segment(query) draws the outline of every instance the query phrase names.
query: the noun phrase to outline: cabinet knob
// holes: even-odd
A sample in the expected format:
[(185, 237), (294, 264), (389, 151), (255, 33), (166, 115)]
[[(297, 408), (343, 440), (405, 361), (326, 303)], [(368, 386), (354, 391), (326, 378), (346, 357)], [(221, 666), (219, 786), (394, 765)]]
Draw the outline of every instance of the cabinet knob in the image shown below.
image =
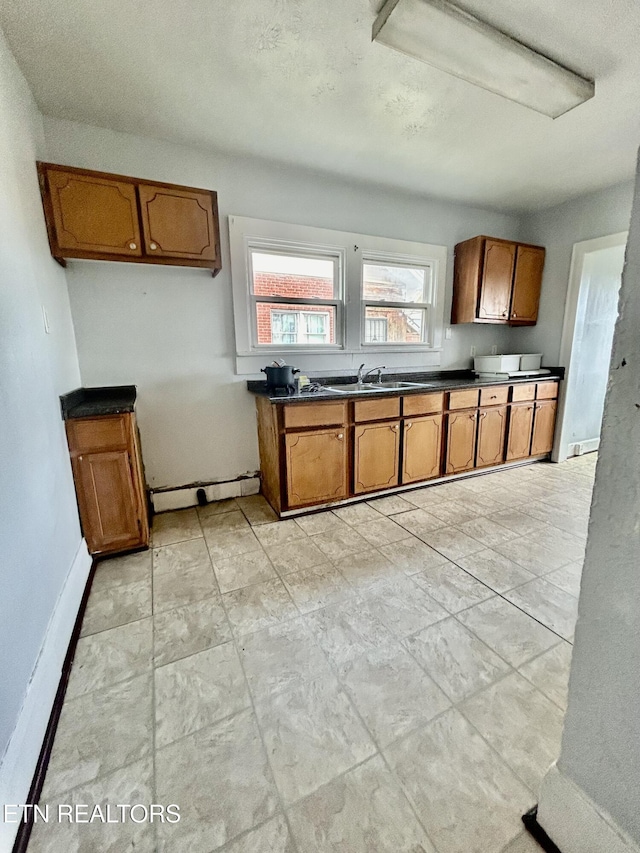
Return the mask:
[(151, 242), (149, 245), (149, 246), (151, 250), (155, 250), (157, 249), (157, 245), (155, 242)]
[(469, 415), (470, 420), (471, 419), (476, 419), (477, 415), (477, 412), (474, 412)]
[(508, 311), (504, 311), (502, 314), (503, 317), (507, 317), (508, 315)]
[(342, 433), (340, 433), (336, 436), (338, 440), (343, 440), (344, 438), (344, 434)]
[(131, 242), (129, 245), (129, 247), (132, 251), (133, 250), (137, 249), (137, 245), (135, 242)]
[(516, 312), (513, 312), (512, 314), (512, 318), (517, 318), (517, 316)]
[(485, 418), (487, 416), (487, 412), (482, 412), (480, 416), (481, 418)]
[(408, 429), (410, 429), (412, 426), (413, 425), (412, 422), (408, 422), (405, 424), (405, 428)]
[(392, 425), (391, 428), (394, 431), (398, 431), (399, 427), (397, 424), (396, 425)]

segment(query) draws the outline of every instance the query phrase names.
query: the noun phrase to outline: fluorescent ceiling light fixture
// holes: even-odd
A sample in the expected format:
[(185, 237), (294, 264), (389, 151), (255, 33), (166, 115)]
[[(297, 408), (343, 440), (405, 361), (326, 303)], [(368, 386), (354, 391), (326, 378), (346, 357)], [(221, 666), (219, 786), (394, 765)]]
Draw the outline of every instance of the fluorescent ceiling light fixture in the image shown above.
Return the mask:
[(580, 76), (445, 0), (387, 0), (373, 25), (373, 39), (403, 53), (423, 61), (439, 69), (553, 118), (557, 117), (594, 96), (595, 83)]

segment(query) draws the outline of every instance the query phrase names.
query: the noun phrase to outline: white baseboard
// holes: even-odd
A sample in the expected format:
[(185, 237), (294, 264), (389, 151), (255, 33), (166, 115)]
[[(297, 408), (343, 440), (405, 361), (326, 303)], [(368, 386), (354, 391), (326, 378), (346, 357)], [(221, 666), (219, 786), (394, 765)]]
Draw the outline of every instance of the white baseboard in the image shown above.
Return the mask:
[(199, 488), (204, 488), (208, 501), (214, 501), (243, 496), (258, 494), (260, 489), (260, 480), (258, 476), (203, 486), (181, 488), (160, 492), (152, 492), (152, 500), (155, 512), (160, 512), (185, 508), (197, 505), (197, 492)]
[(559, 770), (555, 763), (549, 770), (542, 783), (538, 805), (537, 820), (547, 834), (563, 853), (627, 853), (640, 853), (640, 847), (625, 833), (617, 827), (610, 816), (593, 802), (584, 791)]
[[(0, 804), (22, 804), (26, 802), (61, 676), (62, 669), (92, 563), (86, 544), (83, 538), (57, 601), (35, 666), (29, 683), (19, 718), (0, 765)], [(0, 809), (0, 851), (11, 851), (19, 827), (18, 823), (5, 823)]]
[(593, 452), (599, 450), (600, 439), (599, 437), (594, 439), (569, 444), (567, 450), (567, 456), (571, 457)]

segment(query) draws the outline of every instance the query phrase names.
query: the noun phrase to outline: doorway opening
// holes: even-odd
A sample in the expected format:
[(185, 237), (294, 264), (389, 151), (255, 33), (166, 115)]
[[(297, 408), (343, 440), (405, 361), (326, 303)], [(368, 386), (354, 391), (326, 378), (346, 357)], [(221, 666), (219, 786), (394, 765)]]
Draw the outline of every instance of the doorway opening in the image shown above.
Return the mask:
[(596, 451), (599, 445), (601, 425), (608, 379), (614, 329), (618, 314), (618, 302), (627, 236), (627, 231), (574, 244), (568, 287), (560, 355), (560, 363), (565, 366), (566, 372), (559, 413), (560, 429), (553, 455), (554, 461), (561, 462), (571, 456)]

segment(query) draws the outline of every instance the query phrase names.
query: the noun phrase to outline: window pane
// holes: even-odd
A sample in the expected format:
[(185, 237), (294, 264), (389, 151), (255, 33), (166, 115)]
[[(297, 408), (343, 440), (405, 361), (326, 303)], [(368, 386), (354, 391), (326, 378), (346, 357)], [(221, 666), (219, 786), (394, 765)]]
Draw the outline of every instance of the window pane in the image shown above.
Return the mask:
[(420, 267), (397, 266), (363, 263), (363, 297), (365, 301), (409, 302), (420, 303), (430, 303), (430, 270)]
[[(367, 306), (365, 310), (365, 343), (423, 343), (423, 337), (426, 326), (426, 311), (422, 309), (408, 309)], [(374, 337), (381, 334), (384, 323), (384, 337)]]
[(263, 296), (275, 296), (297, 298), (334, 299), (334, 294), (336, 265), (332, 259), (311, 258), (251, 251), (253, 278), (252, 286), (254, 295)]
[(299, 345), (304, 344), (319, 345), (335, 343), (336, 314), (334, 306), (284, 305), (279, 303), (256, 302), (258, 345)]
[(365, 342), (369, 343), (382, 342), (386, 342), (388, 334), (388, 321), (386, 317), (367, 317), (365, 320)]

